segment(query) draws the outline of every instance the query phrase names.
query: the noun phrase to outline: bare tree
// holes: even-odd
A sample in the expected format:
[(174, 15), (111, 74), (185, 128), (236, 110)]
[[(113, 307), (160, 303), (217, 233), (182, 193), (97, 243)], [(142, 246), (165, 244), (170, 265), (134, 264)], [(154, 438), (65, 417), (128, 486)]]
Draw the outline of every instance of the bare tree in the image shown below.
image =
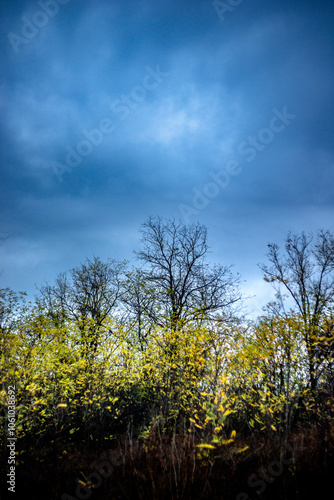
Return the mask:
[(142, 275), (144, 280), (154, 292), (155, 301), (154, 307), (146, 310), (151, 319), (160, 326), (168, 326), (175, 331), (191, 319), (200, 318), (212, 319), (219, 314), (223, 313), (240, 299), (240, 294), (237, 288), (239, 281), (239, 275), (234, 276), (231, 271), (231, 266), (224, 266), (220, 265), (210, 266), (206, 261), (208, 251), (206, 227), (199, 224), (185, 225), (172, 219), (164, 219), (160, 217), (150, 217), (142, 226), (140, 231), (142, 235), (142, 249), (135, 254), (144, 264)]
[(13, 335), (17, 326), (23, 319), (25, 315), (28, 311), (29, 307), (26, 303), (26, 299), (27, 295), (26, 292), (20, 292), (18, 293), (13, 291), (9, 288), (0, 288), (0, 360), (3, 355), (5, 361), (7, 355), (7, 351), (10, 349), (8, 340), (11, 335)]
[[(154, 306), (155, 302), (155, 296), (154, 289), (150, 288), (147, 283), (143, 271), (139, 269), (134, 269), (126, 274), (126, 279), (123, 286), (122, 303), (124, 312), (121, 318), (121, 323), (126, 325), (129, 332), (132, 332), (142, 351), (146, 348), (153, 325), (157, 319)], [(155, 321), (151, 321), (153, 317)]]
[(331, 313), (334, 296), (334, 237), (329, 231), (319, 230), (314, 241), (313, 235), (306, 236), (304, 232), (300, 235), (293, 235), (289, 233), (285, 241), (285, 255), (280, 255), (278, 244), (268, 244), (269, 250), (268, 256), (271, 266), (261, 264), (260, 268), (264, 271), (264, 279), (273, 284), (282, 307), (284, 306), (284, 296), (282, 292), (282, 287), (292, 300), (301, 319), (304, 340), (307, 348), (310, 383), (312, 390), (316, 388), (319, 378), (333, 348), (333, 330), (332, 323), (327, 320)]
[(54, 286), (47, 284), (41, 287), (38, 303), (44, 307), (57, 326), (68, 319), (76, 323), (82, 335), (82, 341), (88, 355), (89, 351), (96, 353), (100, 334), (106, 320), (117, 308), (122, 291), (123, 279), (126, 263), (110, 259), (106, 263), (95, 256), (92, 260), (88, 259), (78, 267), (59, 275)]

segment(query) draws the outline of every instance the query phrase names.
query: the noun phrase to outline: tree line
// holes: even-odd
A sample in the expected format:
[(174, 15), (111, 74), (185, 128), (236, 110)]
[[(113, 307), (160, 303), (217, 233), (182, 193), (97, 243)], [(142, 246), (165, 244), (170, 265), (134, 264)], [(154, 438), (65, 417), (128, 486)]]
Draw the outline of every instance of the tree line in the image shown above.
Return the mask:
[(139, 266), (129, 269), (128, 262), (110, 259), (104, 262), (95, 257), (66, 272), (59, 274), (54, 283), (45, 283), (39, 287), (33, 304), (28, 302), (24, 294), (5, 289), (0, 289), (1, 395), (1, 435), (6, 436), (6, 398), (8, 384), (17, 386), (17, 429), (23, 444), (35, 436), (42, 441), (54, 435), (67, 439), (111, 439), (130, 426), (138, 436), (145, 436), (155, 424), (168, 433), (184, 427), (213, 447), (232, 439), (235, 431), (244, 433), (267, 432), (287, 436), (298, 422), (316, 418), (322, 394), (334, 395), (334, 237), (330, 231), (320, 230), (314, 235), (288, 233), (282, 250), (275, 244), (268, 244), (267, 264), (260, 264), (265, 280), (276, 289), (276, 299), (265, 307), (262, 315), (252, 322), (241, 315), (239, 309), (242, 299), (239, 276), (230, 265), (211, 265), (208, 261), (207, 228), (199, 224), (186, 225), (173, 219), (150, 217), (141, 227), (141, 248), (136, 254)]

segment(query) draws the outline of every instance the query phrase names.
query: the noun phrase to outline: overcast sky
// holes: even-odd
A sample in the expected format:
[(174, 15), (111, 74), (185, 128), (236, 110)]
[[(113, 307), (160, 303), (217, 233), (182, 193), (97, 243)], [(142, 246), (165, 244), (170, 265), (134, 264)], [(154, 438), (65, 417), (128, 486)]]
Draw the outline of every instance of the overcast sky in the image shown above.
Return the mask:
[(257, 295), (249, 304), (249, 310), (257, 312), (272, 296), (270, 285), (264, 283), (257, 264), (266, 260), (268, 242), (282, 244), (288, 232), (314, 231), (320, 228), (333, 230), (334, 195), (333, 191), (334, 33), (334, 7), (331, 1), (228, 0), (221, 2), (206, 0), (81, 0), (19, 1), (1, 1), (1, 155), (0, 286), (34, 293), (34, 287), (94, 255), (102, 258), (128, 259), (135, 265), (133, 250), (138, 249), (140, 225), (151, 215), (180, 218), (187, 223), (198, 221), (207, 226), (212, 261), (232, 265), (244, 278), (243, 292)]

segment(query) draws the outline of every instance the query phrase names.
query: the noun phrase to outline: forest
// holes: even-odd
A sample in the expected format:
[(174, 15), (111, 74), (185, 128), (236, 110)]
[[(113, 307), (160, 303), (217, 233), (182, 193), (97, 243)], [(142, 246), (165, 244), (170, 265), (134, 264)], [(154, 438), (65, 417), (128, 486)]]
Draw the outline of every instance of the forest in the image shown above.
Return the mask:
[(150, 217), (140, 228), (140, 250), (135, 253), (137, 266), (130, 267), (128, 262), (112, 259), (88, 258), (77, 267), (60, 273), (52, 283), (39, 284), (33, 302), (23, 293), (4, 288), (0, 289), (0, 412), (2, 495), (7, 495), (12, 480), (16, 487), (8, 493), (10, 498), (60, 499), (167, 499), (171, 500), (208, 499), (230, 500), (327, 498), (334, 462), (334, 234), (324, 228), (313, 234), (287, 234), (284, 245), (269, 243), (259, 258), (265, 261), (260, 267), (269, 290), (274, 286), (275, 300), (267, 303), (258, 319), (250, 319), (244, 311), (247, 300), (240, 291), (241, 276), (228, 264), (210, 264), (207, 228), (199, 224), (188, 224), (160, 217)]

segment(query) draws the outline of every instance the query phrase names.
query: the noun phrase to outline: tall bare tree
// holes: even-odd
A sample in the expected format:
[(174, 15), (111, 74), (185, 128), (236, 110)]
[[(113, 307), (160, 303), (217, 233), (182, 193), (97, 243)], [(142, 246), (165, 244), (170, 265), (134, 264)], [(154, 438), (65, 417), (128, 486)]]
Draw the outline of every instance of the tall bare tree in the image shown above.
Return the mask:
[(117, 308), (121, 295), (126, 262), (108, 259), (108, 262), (102, 262), (99, 258), (95, 257), (91, 260), (87, 258), (85, 262), (79, 266), (59, 275), (54, 286), (47, 284), (41, 287), (38, 301), (46, 310), (48, 314), (55, 322), (57, 326), (67, 318), (75, 322), (81, 332), (83, 344), (87, 355), (91, 352), (96, 353), (100, 334), (106, 320)]
[(223, 314), (241, 298), (237, 287), (239, 280), (239, 275), (232, 275), (231, 266), (216, 265), (212, 266), (206, 261), (209, 248), (207, 242), (207, 230), (205, 226), (198, 224), (186, 225), (173, 219), (164, 219), (160, 217), (150, 217), (140, 228), (142, 249), (136, 253), (139, 260), (143, 262), (142, 277), (149, 286), (154, 289), (155, 307), (147, 309), (147, 313), (156, 324), (176, 330), (189, 321), (195, 318), (208, 318), (212, 319), (219, 314)]
[(292, 301), (301, 320), (303, 335), (307, 351), (310, 382), (310, 386), (314, 390), (327, 363), (333, 351), (333, 321), (328, 321), (332, 316), (334, 293), (334, 236), (330, 231), (319, 230), (315, 238), (311, 233), (308, 237), (304, 232), (296, 236), (289, 233), (285, 241), (285, 253), (281, 256), (278, 244), (268, 244), (269, 250), (268, 257), (271, 265), (260, 264), (260, 268), (264, 271), (264, 279), (272, 284), (276, 290), (279, 301), (284, 305), (284, 296), (282, 292), (284, 290)]

